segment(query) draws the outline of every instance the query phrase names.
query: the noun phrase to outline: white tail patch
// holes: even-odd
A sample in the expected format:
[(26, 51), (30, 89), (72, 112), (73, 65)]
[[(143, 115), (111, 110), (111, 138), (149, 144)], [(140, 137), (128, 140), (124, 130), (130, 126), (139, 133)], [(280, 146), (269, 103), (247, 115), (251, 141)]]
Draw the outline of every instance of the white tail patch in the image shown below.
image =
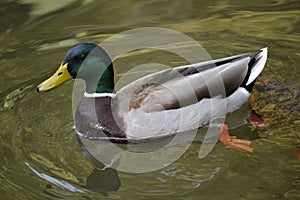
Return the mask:
[(268, 51), (267, 47), (264, 48), (259, 50), (261, 50), (261, 52), (256, 56), (261, 58), (259, 60), (255, 65), (255, 66), (252, 67), (250, 76), (246, 84), (247, 85), (248, 85), (254, 81), (259, 75), (262, 71), (266, 63)]

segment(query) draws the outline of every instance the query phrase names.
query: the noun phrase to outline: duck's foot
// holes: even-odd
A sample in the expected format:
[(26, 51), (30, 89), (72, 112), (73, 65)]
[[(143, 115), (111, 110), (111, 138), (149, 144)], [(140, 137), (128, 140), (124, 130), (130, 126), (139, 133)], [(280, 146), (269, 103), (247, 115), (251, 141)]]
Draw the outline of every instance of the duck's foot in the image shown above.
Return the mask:
[(251, 143), (250, 141), (242, 139), (237, 139), (236, 136), (230, 136), (228, 132), (228, 126), (225, 124), (221, 124), (220, 126), (221, 130), (220, 139), (219, 137), (220, 142), (221, 142), (225, 145), (237, 150), (247, 152), (253, 152), (253, 148), (249, 147)]
[(262, 130), (270, 125), (271, 124), (266, 123), (263, 119), (262, 116), (258, 115), (251, 107), (250, 105), (250, 115), (249, 120), (251, 124), (254, 128), (258, 130)]

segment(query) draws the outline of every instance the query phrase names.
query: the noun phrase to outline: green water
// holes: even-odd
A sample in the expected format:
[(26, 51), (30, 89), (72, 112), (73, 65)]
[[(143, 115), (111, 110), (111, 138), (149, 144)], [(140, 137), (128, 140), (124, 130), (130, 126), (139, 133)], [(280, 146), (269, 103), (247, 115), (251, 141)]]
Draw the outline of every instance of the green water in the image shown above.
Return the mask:
[[(73, 125), (72, 108), (72, 81), (48, 93), (38, 94), (35, 90), (36, 86), (56, 70), (69, 47), (80, 42), (92, 42), (99, 43), (114, 34), (133, 28), (154, 26), (168, 28), (184, 33), (200, 43), (214, 59), (255, 50), (269, 46), (269, 59), (261, 77), (279, 81), (299, 91), (299, 49), (300, 5), (298, 0), (232, 1), (221, 0), (203, 1), (137, 1), (133, 0), (99, 1), (88, 0), (76, 1), (39, 1), (31, 0), (9, 1), (1, 0), (0, 5), (0, 103), (0, 199), (184, 199), (300, 199), (300, 161), (296, 158), (294, 141), (287, 137), (289, 130), (288, 126), (279, 133), (273, 134), (272, 126), (260, 132), (255, 130), (248, 124), (232, 130), (232, 134), (241, 134), (249, 138), (254, 138), (258, 135), (262, 137), (251, 142), (255, 150), (251, 155), (225, 148), (222, 144), (217, 144), (211, 153), (203, 159), (197, 158), (201, 142), (194, 142), (186, 153), (173, 163), (159, 170), (141, 174), (135, 174), (116, 171), (111, 169), (101, 170), (103, 166), (90, 160), (79, 144), (77, 134), (69, 129)], [(151, 52), (145, 56), (142, 52), (118, 59), (115, 64), (116, 79), (132, 67), (145, 63), (157, 62), (172, 66), (182, 62), (163, 52)]]

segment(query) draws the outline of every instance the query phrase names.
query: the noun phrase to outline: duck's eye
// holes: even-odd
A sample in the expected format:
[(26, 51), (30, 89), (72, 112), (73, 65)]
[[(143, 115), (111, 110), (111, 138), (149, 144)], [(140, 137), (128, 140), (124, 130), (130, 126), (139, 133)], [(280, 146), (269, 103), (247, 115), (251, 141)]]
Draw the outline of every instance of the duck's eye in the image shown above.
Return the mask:
[(80, 60), (83, 60), (87, 57), (84, 55), (79, 55), (77, 58)]
[(59, 76), (63, 74), (63, 72), (59, 72), (58, 75)]

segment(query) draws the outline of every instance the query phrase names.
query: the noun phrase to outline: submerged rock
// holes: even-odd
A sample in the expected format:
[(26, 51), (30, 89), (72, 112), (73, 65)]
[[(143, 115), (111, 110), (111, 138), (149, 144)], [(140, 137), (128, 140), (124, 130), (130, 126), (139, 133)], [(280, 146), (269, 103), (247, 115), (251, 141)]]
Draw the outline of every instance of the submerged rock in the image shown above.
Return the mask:
[(262, 120), (263, 125), (267, 126), (268, 125), (273, 134), (282, 137), (292, 138), (296, 143), (299, 148), (300, 146), (300, 93), (298, 90), (291, 88), (284, 84), (276, 81), (270, 80), (258, 80), (256, 84), (250, 97), (249, 102), (250, 106), (253, 111), (254, 115), (259, 116)]

